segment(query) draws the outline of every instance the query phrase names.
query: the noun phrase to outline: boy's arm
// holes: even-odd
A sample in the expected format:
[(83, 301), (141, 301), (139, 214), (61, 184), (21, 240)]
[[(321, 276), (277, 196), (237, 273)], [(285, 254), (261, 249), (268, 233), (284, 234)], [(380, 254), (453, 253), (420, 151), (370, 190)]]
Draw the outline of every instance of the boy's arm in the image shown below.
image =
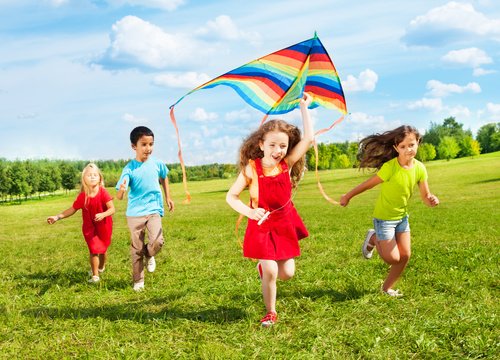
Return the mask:
[(53, 224), (59, 220), (64, 218), (72, 216), (77, 210), (72, 207), (70, 207), (59, 214), (54, 216), (51, 216), (47, 218), (47, 222), (50, 224)]
[(303, 136), (299, 143), (291, 150), (287, 158), (289, 167), (293, 166), (309, 149), (314, 139), (314, 132), (313, 128), (312, 121), (308, 107), (312, 101), (312, 97), (309, 93), (304, 93), (304, 97), (300, 101), (300, 109), (302, 117), (303, 123)]
[(120, 187), (116, 194), (116, 198), (120, 200), (122, 200), (126, 191), (127, 180), (125, 177), (123, 183), (120, 184)]
[(174, 203), (171, 197), (170, 193), (169, 182), (168, 177), (164, 178), (166, 179), (160, 178), (160, 183), (163, 189), (165, 196), (165, 200), (166, 200), (169, 211), (174, 211)]
[(370, 189), (383, 182), (383, 181), (378, 175), (374, 175), (374, 176), (365, 181), (354, 188), (346, 194), (342, 195), (339, 202), (341, 206), (347, 206), (351, 198), (369, 189)]

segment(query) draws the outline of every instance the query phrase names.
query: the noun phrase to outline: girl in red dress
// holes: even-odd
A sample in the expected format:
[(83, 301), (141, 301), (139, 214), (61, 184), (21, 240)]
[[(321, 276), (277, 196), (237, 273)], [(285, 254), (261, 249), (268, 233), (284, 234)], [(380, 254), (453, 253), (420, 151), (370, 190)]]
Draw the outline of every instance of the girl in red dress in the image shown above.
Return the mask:
[(83, 169), (81, 179), (81, 191), (71, 207), (57, 215), (48, 217), (47, 222), (52, 225), (59, 220), (74, 215), (78, 209), (82, 209), (82, 231), (90, 253), (91, 278), (89, 280), (90, 283), (96, 283), (100, 281), (100, 275), (105, 269), (105, 265), (107, 257), (106, 251), (111, 242), (112, 228), (112, 216), (115, 210), (112, 198), (105, 188), (102, 174), (96, 164), (90, 163)]
[[(298, 183), (305, 167), (305, 154), (312, 143), (314, 134), (308, 108), (313, 98), (305, 92), (299, 103), (303, 121), (304, 133), (303, 138), (298, 128), (281, 120), (272, 120), (265, 123), (245, 140), (240, 149), (240, 174), (227, 193), (226, 200), (233, 209), (249, 218), (243, 245), (243, 255), (248, 258), (258, 259), (257, 266), (261, 280), (262, 291), (267, 313), (261, 320), (261, 326), (268, 327), (277, 322), (276, 303), (276, 279), (287, 280), (294, 276), (295, 268), (294, 258), (300, 255), (299, 240), (309, 235), (291, 200), (292, 190)], [(243, 203), (240, 198), (241, 192), (248, 187), (250, 195), (250, 206)]]

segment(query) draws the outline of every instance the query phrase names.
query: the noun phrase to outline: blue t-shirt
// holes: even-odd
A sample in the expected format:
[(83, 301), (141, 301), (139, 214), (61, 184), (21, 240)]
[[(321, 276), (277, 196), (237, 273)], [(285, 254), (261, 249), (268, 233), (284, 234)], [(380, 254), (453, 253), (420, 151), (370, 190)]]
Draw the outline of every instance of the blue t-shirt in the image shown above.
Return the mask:
[(124, 168), (115, 189), (120, 190), (120, 185), (126, 180), (127, 190), (130, 186), (126, 215), (129, 216), (144, 216), (157, 213), (162, 217), (164, 213), (163, 197), (159, 181), (160, 178), (165, 179), (169, 171), (165, 164), (155, 158), (151, 157), (146, 161), (141, 163), (135, 159), (131, 160)]

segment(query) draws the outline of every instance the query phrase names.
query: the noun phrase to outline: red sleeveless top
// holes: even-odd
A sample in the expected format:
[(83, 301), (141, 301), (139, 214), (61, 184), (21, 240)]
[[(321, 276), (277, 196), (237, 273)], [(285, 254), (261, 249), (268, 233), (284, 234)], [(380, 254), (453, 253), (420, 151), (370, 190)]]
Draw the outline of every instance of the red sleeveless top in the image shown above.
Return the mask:
[(255, 220), (248, 219), (248, 224), (245, 235), (243, 246), (243, 255), (248, 258), (274, 260), (284, 260), (299, 256), (300, 254), (299, 240), (308, 236), (308, 232), (302, 220), (299, 216), (291, 200), (292, 187), (287, 164), (283, 159), (280, 163), (283, 172), (275, 176), (265, 176), (262, 167), (261, 159), (256, 159), (255, 162), (258, 179), (259, 196), (258, 199), (258, 207), (263, 208), (271, 212), (268, 218), (259, 226)]

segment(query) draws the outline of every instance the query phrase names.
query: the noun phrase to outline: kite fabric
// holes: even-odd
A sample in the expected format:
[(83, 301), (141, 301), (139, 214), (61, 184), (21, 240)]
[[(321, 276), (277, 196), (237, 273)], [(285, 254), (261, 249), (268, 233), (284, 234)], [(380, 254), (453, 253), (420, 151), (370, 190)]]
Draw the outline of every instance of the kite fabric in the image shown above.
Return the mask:
[[(187, 96), (198, 90), (208, 89), (221, 85), (229, 86), (236, 91), (244, 101), (265, 114), (261, 123), (265, 122), (267, 116), (287, 113), (299, 107), (300, 101), (304, 92), (308, 92), (313, 100), (309, 108), (315, 108), (319, 106), (340, 111), (343, 115), (328, 128), (320, 130), (316, 134), (326, 132), (342, 120), (347, 111), (345, 99), (340, 80), (335, 67), (329, 55), (315, 32), (315, 37), (257, 59), (209, 81), (192, 90), (182, 97), (170, 107), (170, 117), (177, 134), (179, 149), (179, 156), (183, 173), (184, 188), (187, 195), (185, 202), (189, 202), (190, 198), (187, 187), (178, 128), (174, 113), (174, 107)], [(320, 190), (328, 201), (335, 202), (327, 197), (318, 182)]]

